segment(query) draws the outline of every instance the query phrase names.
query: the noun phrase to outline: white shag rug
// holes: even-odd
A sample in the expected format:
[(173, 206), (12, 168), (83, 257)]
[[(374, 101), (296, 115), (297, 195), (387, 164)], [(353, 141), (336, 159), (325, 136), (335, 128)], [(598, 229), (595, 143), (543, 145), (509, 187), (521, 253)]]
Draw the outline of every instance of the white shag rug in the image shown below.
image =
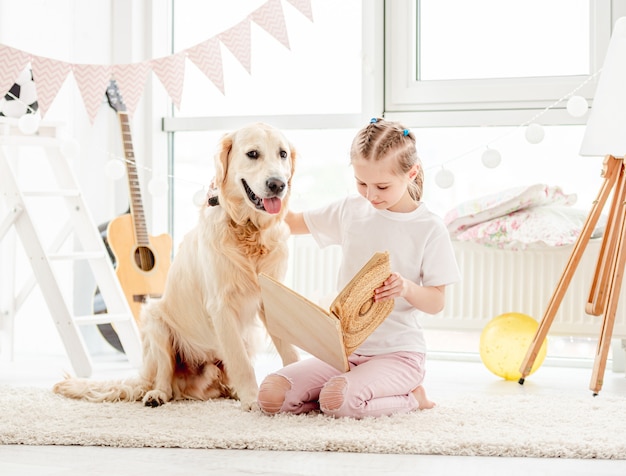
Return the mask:
[(53, 394), (48, 388), (0, 387), (0, 444), (109, 446), (116, 447), (164, 447), (386, 453), (452, 455), (579, 458), (626, 459), (626, 397), (605, 396), (583, 397), (525, 395), (480, 397), (475, 396), (440, 399), (436, 409), (374, 419), (335, 419), (318, 414), (295, 416), (282, 415), (270, 417), (257, 412), (242, 412), (237, 401), (226, 400), (174, 402), (157, 408), (148, 408), (139, 403), (91, 403), (72, 400)]

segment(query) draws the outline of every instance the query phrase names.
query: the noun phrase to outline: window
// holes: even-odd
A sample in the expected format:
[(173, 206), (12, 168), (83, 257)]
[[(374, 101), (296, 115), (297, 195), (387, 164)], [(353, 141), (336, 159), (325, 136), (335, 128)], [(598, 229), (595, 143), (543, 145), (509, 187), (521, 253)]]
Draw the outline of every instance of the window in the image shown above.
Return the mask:
[[(590, 74), (589, 34), (590, 26), (589, 0), (555, 0), (548, 2), (537, 0), (529, 0), (522, 2), (504, 2), (497, 0), (466, 1), (460, 0), (420, 0), (418, 4), (416, 36), (417, 58), (416, 78), (422, 81), (545, 77), (552, 76), (581, 76)], [(564, 21), (562, 12), (567, 10), (568, 18)]]
[[(187, 67), (181, 109), (164, 120), (164, 129), (172, 137), (171, 168), (173, 177), (172, 234), (176, 243), (197, 221), (197, 208), (192, 201), (200, 202), (213, 175), (213, 156), (221, 135), (248, 122), (263, 120), (282, 128), (299, 152), (291, 206), (297, 211), (326, 203), (355, 189), (347, 151), (354, 134), (371, 116), (382, 115), (415, 129), (426, 176), (425, 199), (431, 209), (441, 215), (463, 200), (536, 181), (561, 186), (568, 193), (577, 192), (581, 209), (590, 206), (600, 183), (600, 162), (576, 157), (585, 121), (564, 114), (565, 103), (541, 116), (543, 125), (552, 124), (540, 146), (527, 142), (519, 126), (585, 81), (589, 80), (578, 93), (590, 99), (594, 88), (593, 73), (597, 70), (610, 36), (610, 21), (617, 11), (608, 0), (564, 0), (519, 2), (520, 11), (512, 1), (393, 0), (377, 2), (312, 0), (314, 23), (301, 16), (287, 1), (282, 1), (291, 47), (290, 51), (253, 23), (251, 73), (247, 72), (226, 48), (221, 47), (226, 94), (222, 94), (195, 66)], [(199, 0), (174, 1), (174, 52), (190, 47), (229, 28), (265, 2), (248, 0), (238, 4), (237, 11), (214, 15), (212, 3)], [(477, 353), (477, 334), (436, 331), (426, 338), (432, 351)], [(495, 61), (489, 34), (475, 35), (469, 42), (461, 41), (479, 27), (484, 33), (511, 34), (506, 48), (514, 49), (513, 61)], [(479, 160), (485, 144), (494, 144), (503, 155), (502, 166), (486, 170)], [(453, 170), (457, 178), (452, 189), (439, 189), (434, 179), (442, 163)], [(583, 350), (557, 349), (554, 354), (570, 357), (594, 352), (585, 340)], [(521, 10), (529, 21), (545, 21), (541, 35), (520, 21)], [(560, 57), (569, 44), (573, 53), (565, 61), (553, 61), (555, 54)], [(500, 25), (503, 15), (514, 17), (515, 22)], [(481, 53), (462, 63), (474, 49)], [(482, 12), (489, 7), (497, 19)], [(526, 26), (514, 33), (513, 26)], [(506, 2), (507, 10), (497, 10)], [(468, 17), (477, 16), (481, 24)]]
[[(255, 22), (250, 22), (250, 74), (224, 44), (221, 48), (225, 94), (215, 87), (199, 69), (192, 65), (186, 68), (184, 93), (180, 110), (175, 114), (182, 117), (327, 114), (332, 113), (360, 113), (361, 103), (361, 25), (360, 2), (352, 0), (339, 2), (312, 2), (313, 22), (286, 1), (278, 2), (282, 6), (290, 48), (288, 49)], [(200, 0), (176, 0), (174, 4), (174, 52), (191, 47), (236, 26), (254, 11), (268, 2), (264, 0), (245, 0), (237, 2), (237, 6), (226, 6)]]
[[(299, 157), (294, 187), (301, 192), (291, 200), (293, 205), (302, 208), (325, 202), (345, 194), (352, 181), (347, 179), (349, 146), (357, 128), (362, 125), (362, 46), (361, 42), (362, 4), (357, 0), (339, 2), (313, 1), (313, 23), (287, 1), (280, 2), (284, 14), (290, 45), (288, 49), (256, 24), (251, 21), (251, 70), (250, 74), (226, 47), (221, 46), (225, 95), (195, 65), (189, 65), (185, 72), (185, 84), (180, 110), (175, 110), (175, 117), (165, 118), (164, 129), (173, 134), (171, 166), (173, 178), (172, 234), (176, 243), (196, 222), (197, 210), (191, 201), (200, 201), (214, 174), (213, 157), (221, 135), (245, 124), (260, 120), (284, 129), (287, 136), (297, 147)], [(229, 8), (202, 0), (178, 0), (173, 3), (174, 33), (174, 52), (189, 48), (236, 25), (267, 1), (249, 0), (238, 2), (237, 8)]]
[[(419, 126), (518, 125), (577, 88), (577, 93), (591, 100), (595, 85), (594, 74), (601, 66), (611, 29), (611, 2), (587, 0), (518, 1), (500, 2), (496, 0), (400, 0), (386, 3), (386, 110), (390, 116)], [(585, 123), (573, 119), (564, 112), (565, 104), (561, 102), (544, 115), (544, 123), (560, 124)]]

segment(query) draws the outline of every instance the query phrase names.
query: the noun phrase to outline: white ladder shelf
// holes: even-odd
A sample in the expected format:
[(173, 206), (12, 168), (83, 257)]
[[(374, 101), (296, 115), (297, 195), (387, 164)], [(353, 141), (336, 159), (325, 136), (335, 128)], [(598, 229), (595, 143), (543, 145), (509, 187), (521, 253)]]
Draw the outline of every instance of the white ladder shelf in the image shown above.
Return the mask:
[[(130, 307), (127, 302), (99, 231), (91, 216), (68, 161), (61, 152), (62, 140), (57, 137), (57, 126), (41, 126), (37, 135), (22, 135), (16, 125), (3, 119), (0, 128), (0, 197), (5, 202), (6, 217), (0, 217), (0, 245), (13, 226), (31, 264), (33, 275), (24, 285), (19, 293), (12, 292), (6, 309), (0, 309), (5, 325), (5, 330), (12, 334), (15, 315), (32, 289), (38, 284), (76, 375), (80, 377), (89, 377), (92, 373), (92, 362), (79, 326), (110, 323), (114, 325), (130, 364), (137, 367), (141, 364), (141, 345), (138, 329)], [(108, 312), (103, 314), (75, 315), (61, 286), (63, 280), (55, 272), (54, 262), (73, 262), (79, 260), (87, 260)], [(47, 189), (23, 190), (17, 176), (17, 166), (21, 165), (29, 174), (46, 173), (26, 163), (18, 164), (24, 154), (19, 154), (20, 149), (35, 147), (44, 148), (53, 176), (44, 178), (47, 185), (56, 181), (56, 187)], [(65, 203), (69, 218), (51, 244), (44, 245), (34, 221), (37, 207), (42, 207), (51, 196)], [(70, 252), (59, 251), (72, 235), (75, 239)], [(3, 342), (13, 355), (12, 336), (4, 336)], [(15, 265), (15, 260), (8, 259), (6, 263), (0, 263), (0, 267)]]

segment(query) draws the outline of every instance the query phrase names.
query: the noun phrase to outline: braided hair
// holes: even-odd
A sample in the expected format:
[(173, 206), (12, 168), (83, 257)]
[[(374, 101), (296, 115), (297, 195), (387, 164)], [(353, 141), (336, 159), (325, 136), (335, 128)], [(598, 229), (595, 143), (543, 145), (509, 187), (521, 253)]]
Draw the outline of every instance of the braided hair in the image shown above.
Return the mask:
[(380, 160), (389, 156), (394, 158), (397, 174), (403, 174), (407, 172), (416, 164), (418, 165), (418, 172), (413, 182), (409, 183), (409, 193), (414, 202), (419, 202), (422, 196), (424, 179), (423, 170), (416, 149), (416, 140), (414, 134), (399, 123), (377, 118), (373, 118), (368, 125), (361, 129), (352, 142), (350, 153), (351, 162), (357, 159), (372, 160)]

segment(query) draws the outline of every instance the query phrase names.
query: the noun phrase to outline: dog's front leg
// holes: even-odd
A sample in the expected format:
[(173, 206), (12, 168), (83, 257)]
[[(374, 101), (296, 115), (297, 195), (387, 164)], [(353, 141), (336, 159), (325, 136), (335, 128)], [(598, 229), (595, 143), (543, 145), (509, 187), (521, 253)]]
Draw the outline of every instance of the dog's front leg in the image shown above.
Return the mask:
[[(258, 386), (254, 369), (244, 342), (237, 324), (240, 318), (237, 312), (231, 308), (223, 307), (217, 312), (210, 311), (215, 318), (214, 323), (216, 333), (222, 350), (221, 355), (228, 378), (241, 404), (242, 409), (249, 411), (259, 408), (256, 402), (258, 391)], [(243, 309), (238, 312), (245, 312)]]
[(143, 308), (143, 335), (144, 357), (143, 378), (150, 383), (152, 388), (143, 396), (143, 403), (147, 406), (159, 406), (171, 400), (173, 396), (172, 387), (174, 359), (169, 329), (162, 320), (160, 307), (157, 302)]

